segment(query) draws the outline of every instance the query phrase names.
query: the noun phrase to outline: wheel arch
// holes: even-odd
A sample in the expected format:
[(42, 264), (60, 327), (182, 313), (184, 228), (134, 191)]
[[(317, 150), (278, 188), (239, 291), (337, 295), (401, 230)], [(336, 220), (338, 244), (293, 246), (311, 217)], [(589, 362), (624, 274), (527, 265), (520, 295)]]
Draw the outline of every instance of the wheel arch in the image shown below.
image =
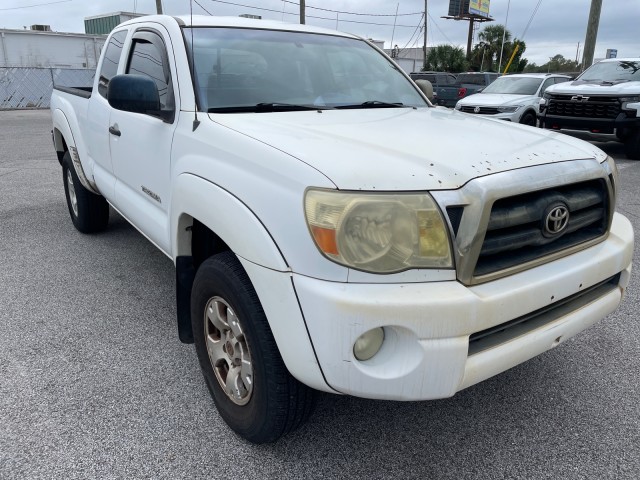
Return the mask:
[(239, 199), (219, 186), (193, 174), (181, 174), (176, 177), (172, 194), (171, 209), (172, 254), (176, 267), (177, 318), (179, 338), (183, 343), (193, 343), (193, 334), (191, 330), (190, 310), (191, 290), (196, 271), (202, 262), (212, 255), (226, 251), (231, 251), (244, 260), (277, 271), (289, 271), (288, 265), (267, 229), (252, 210)]
[(52, 112), (53, 130), (52, 132), (53, 136), (54, 147), (56, 151), (57, 157), (61, 165), (64, 155), (69, 149), (69, 147), (75, 147), (75, 143), (71, 128), (65, 114), (60, 109), (56, 109)]
[(533, 116), (534, 120), (534, 125), (537, 121), (537, 118), (538, 114), (534, 107), (533, 106), (529, 106), (523, 111), (517, 123), (521, 123), (523, 118), (527, 115), (530, 114)]

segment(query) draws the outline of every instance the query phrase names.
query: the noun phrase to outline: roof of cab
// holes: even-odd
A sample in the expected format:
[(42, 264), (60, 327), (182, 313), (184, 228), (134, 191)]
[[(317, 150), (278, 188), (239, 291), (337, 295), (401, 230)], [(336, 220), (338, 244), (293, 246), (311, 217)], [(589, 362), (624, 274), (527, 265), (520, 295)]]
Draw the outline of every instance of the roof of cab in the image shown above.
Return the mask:
[(334, 30), (316, 27), (314, 26), (268, 20), (244, 18), (245, 17), (220, 16), (186, 15), (179, 16), (157, 15), (148, 15), (150, 16), (137, 17), (120, 25), (129, 25), (149, 21), (161, 23), (172, 22), (177, 21), (181, 26), (212, 27), (251, 28), (274, 30), (280, 30), (311, 33), (337, 35), (352, 38), (360, 38), (358, 36)]

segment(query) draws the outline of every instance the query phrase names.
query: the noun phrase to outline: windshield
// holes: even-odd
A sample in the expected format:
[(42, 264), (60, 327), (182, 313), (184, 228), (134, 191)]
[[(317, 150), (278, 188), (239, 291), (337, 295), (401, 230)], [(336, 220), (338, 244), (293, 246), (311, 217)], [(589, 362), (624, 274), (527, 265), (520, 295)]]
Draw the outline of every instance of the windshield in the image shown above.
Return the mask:
[[(428, 103), (424, 100), (410, 81), (384, 56), (364, 41), (336, 36), (282, 31), (235, 28), (197, 28), (193, 29), (194, 59), (194, 73), (199, 104), (204, 111), (227, 113), (254, 111), (297, 110), (308, 108), (373, 108), (406, 106), (427, 107)], [(187, 46), (191, 49), (191, 29), (186, 28), (184, 33)]]
[(625, 61), (621, 60), (610, 62), (602, 62), (594, 64), (576, 79), (583, 81), (604, 81), (608, 82), (625, 81), (640, 81), (640, 61)]
[(531, 95), (535, 95), (539, 87), (543, 80), (542, 78), (518, 77), (500, 77), (484, 89), (481, 93), (502, 94)]

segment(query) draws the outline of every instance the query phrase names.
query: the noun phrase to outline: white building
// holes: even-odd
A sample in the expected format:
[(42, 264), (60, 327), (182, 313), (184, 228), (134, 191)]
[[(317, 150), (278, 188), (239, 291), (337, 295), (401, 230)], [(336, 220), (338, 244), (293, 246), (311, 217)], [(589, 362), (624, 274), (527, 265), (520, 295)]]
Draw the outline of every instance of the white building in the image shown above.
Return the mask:
[(77, 33), (64, 33), (48, 31), (0, 29), (0, 67), (65, 68), (84, 68), (95, 69), (99, 58), (101, 49), (106, 39), (106, 35), (89, 35)]
[[(424, 55), (422, 46), (415, 48), (406, 48), (402, 49), (398, 48), (384, 49), (385, 52), (394, 59), (394, 60), (404, 71), (408, 73), (420, 71), (422, 69), (424, 62)], [(427, 54), (430, 49), (430, 47), (427, 47)]]

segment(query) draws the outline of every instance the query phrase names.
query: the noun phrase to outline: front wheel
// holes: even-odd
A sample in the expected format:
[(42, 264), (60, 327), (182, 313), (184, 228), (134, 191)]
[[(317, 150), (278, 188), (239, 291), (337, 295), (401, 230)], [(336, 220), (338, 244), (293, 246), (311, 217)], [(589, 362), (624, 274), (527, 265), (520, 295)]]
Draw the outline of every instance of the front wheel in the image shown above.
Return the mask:
[(640, 160), (640, 129), (634, 129), (629, 135), (626, 139), (624, 144), (625, 146), (625, 152), (628, 159), (635, 160)]
[(85, 188), (80, 181), (77, 175), (70, 156), (69, 152), (66, 152), (63, 158), (63, 181), (68, 209), (73, 223), (77, 230), (83, 233), (95, 233), (103, 230), (107, 227), (109, 218), (109, 206), (104, 197), (95, 194)]
[(196, 273), (191, 296), (191, 315), (195, 347), (204, 377), (220, 415), (237, 434), (254, 444), (272, 442), (303, 424), (312, 412), (315, 396), (313, 391), (293, 378), (285, 366), (256, 293), (245, 271), (233, 253), (224, 251), (204, 261)]
[(528, 111), (530, 112), (525, 112), (521, 118), (519, 123), (522, 124), (532, 126), (536, 126), (536, 115), (532, 112)]

